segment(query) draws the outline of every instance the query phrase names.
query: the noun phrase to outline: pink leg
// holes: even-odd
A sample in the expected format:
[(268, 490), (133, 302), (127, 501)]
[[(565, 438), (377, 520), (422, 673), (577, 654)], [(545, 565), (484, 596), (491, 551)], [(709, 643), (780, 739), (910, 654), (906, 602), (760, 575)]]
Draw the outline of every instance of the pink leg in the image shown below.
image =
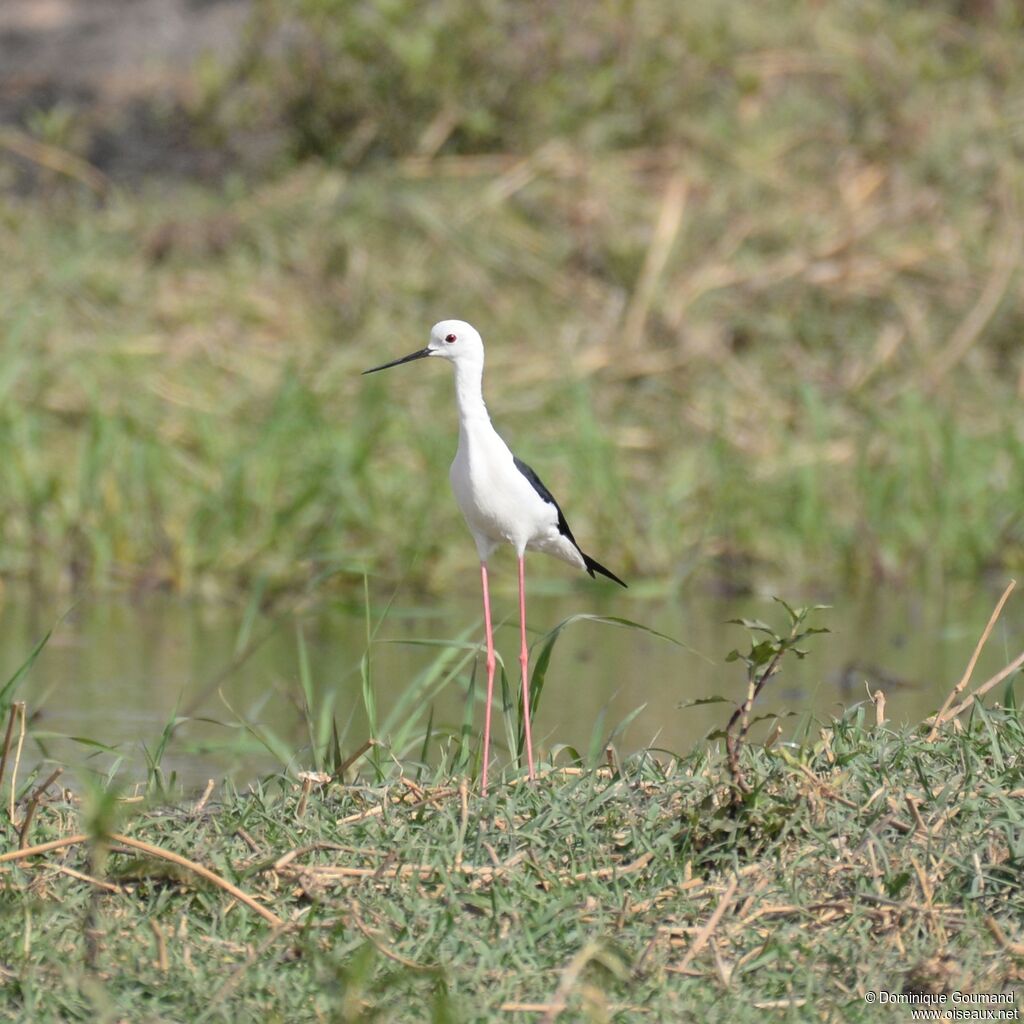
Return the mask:
[(525, 596), (524, 567), (524, 556), (520, 556), (518, 560), (521, 646), (520, 659), (522, 674), (522, 691), (526, 746), (527, 754), (529, 779), (535, 779), (530, 716), (528, 661), (528, 652), (526, 638), (526, 619)]
[(494, 650), (488, 587), (487, 563), (481, 562), (481, 574), (483, 597), (487, 655), (486, 665), (487, 669), (487, 693), (486, 700), (483, 757), (481, 791), (486, 797), (488, 785), (488, 772), (494, 676), (496, 664)]

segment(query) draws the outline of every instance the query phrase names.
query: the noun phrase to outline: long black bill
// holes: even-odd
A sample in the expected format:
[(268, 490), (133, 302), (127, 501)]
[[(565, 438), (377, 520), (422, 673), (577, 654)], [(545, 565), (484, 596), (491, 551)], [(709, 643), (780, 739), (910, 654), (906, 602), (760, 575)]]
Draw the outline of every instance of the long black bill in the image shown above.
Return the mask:
[(428, 347), (393, 361), (362, 372), (362, 375), (373, 373), (405, 363), (427, 357), (431, 355), (431, 351)]

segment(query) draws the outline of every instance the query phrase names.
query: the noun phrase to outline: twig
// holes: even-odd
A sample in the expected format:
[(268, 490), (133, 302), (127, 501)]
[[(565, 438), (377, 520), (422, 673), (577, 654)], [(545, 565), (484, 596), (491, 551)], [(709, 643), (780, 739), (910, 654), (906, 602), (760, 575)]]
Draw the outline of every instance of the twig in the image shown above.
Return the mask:
[(233, 884), (209, 869), (176, 853), (143, 841), (119, 834), (113, 833), (109, 836), (112, 841), (182, 866), (224, 890), (276, 927), (282, 926), (285, 922), (270, 910)]
[(912, 794), (906, 793), (904, 796), (904, 801), (912, 816), (917, 830), (927, 834), (929, 830), (921, 815), (918, 807), (919, 799)]
[(985, 923), (993, 937), (1003, 950), (1018, 958), (1024, 958), (1024, 944), (1011, 941), (1007, 938), (998, 921), (994, 916), (989, 915), (985, 917)]
[(246, 972), (255, 964), (278, 939), (282, 935), (292, 930), (294, 925), (290, 923), (284, 923), (274, 928), (271, 932), (239, 967), (229, 975), (212, 996), (206, 1010), (200, 1017), (200, 1021), (206, 1019), (212, 1009), (221, 1003), (237, 986)]
[(432, 796), (428, 795), (426, 791), (414, 781), (403, 775), (399, 778), (399, 782), (420, 802), (426, 802), (432, 799)]
[[(505, 872), (506, 866), (455, 864), (445, 866), (420, 863), (389, 866), (396, 857), (395, 851), (390, 851), (380, 866), (376, 867), (353, 866), (332, 864), (290, 864), (290, 854), (285, 854), (279, 862), (264, 868), (296, 875), (317, 875), (327, 878), (365, 878), (377, 880), (416, 876), (425, 880), (438, 873), (447, 872), (469, 876), (481, 875), (489, 879)], [(517, 858), (512, 858), (507, 864), (518, 863)]]
[(247, 845), (251, 852), (258, 854), (262, 852), (262, 849), (253, 837), (243, 827), (239, 826), (236, 830), (235, 834)]
[(114, 884), (103, 881), (85, 873), (65, 865), (59, 864), (48, 864), (38, 865), (50, 869), (87, 883), (115, 894), (119, 894), (123, 892), (122, 888)]
[(837, 793), (830, 785), (820, 778), (805, 764), (798, 764), (798, 768), (802, 774), (825, 794), (828, 798), (845, 806), (851, 809), (858, 809), (858, 805)]
[(526, 187), (544, 172), (550, 173), (565, 162), (558, 159), (562, 147), (556, 142), (549, 141), (541, 145), (534, 151), (525, 156), (517, 159), (488, 185), (480, 201), (467, 209), (465, 216), (474, 218), (484, 209), (498, 206)]
[[(387, 795), (384, 795), (381, 803), (373, 806), (364, 811), (354, 813), (338, 820), (335, 825), (340, 826), (352, 823), (383, 814), (386, 808)], [(412, 809), (427, 803), (435, 803), (456, 794), (459, 789), (452, 787), (448, 787), (430, 792), (423, 799), (410, 803), (405, 803), (403, 799), (399, 801), (407, 809)]]
[(379, 879), (390, 866), (399, 856), (397, 846), (387, 853), (383, 859), (375, 872), (371, 877), (375, 881)]
[[(113, 832), (108, 838), (113, 842), (171, 862), (187, 869), (224, 890), (275, 926), (282, 926), (285, 922), (270, 910), (227, 880), (209, 869), (176, 853), (143, 841)], [(85, 833), (71, 836), (0, 855), (0, 863), (17, 860), (85, 842), (90, 838)]]
[(641, 979), (644, 975), (646, 968), (646, 964), (651, 955), (665, 934), (662, 928), (656, 928), (653, 935), (640, 954), (634, 963), (630, 971), (631, 977), (635, 980)]
[(370, 737), (351, 755), (338, 767), (337, 776), (339, 780), (343, 780), (346, 771), (367, 752), (374, 747), (380, 745), (379, 741)]
[(982, 684), (962, 702), (947, 711), (939, 725), (943, 724), (956, 718), (964, 711), (968, 709), (975, 701), (1019, 669), (1024, 665), (1024, 651), (1017, 658), (998, 673)]
[(886, 697), (884, 691), (880, 688), (872, 694), (872, 699), (875, 709), (876, 727), (881, 728), (885, 723), (885, 715)]
[(960, 918), (966, 916), (966, 912), (962, 908), (946, 904), (926, 905), (906, 900), (896, 899), (869, 892), (857, 892), (855, 898), (857, 900), (864, 900), (887, 908), (891, 908), (923, 914), (941, 913), (947, 917)]
[(730, 881), (717, 906), (705, 925), (701, 928), (679, 966), (673, 970), (680, 971), (685, 971), (693, 960), (701, 951), (710, 939), (732, 901), (738, 885), (738, 877), (734, 876)]
[(601, 948), (598, 942), (591, 940), (574, 955), (563, 970), (560, 977), (559, 982), (542, 1019), (543, 1024), (553, 1024), (561, 1013), (567, 1008), (569, 996), (583, 970), (594, 958)]
[[(544, 769), (538, 769), (535, 774), (535, 783), (548, 778), (567, 777), (580, 777), (586, 775), (592, 775), (596, 778), (605, 779), (612, 779), (612, 773), (606, 764), (592, 769), (569, 766), (554, 766)], [(525, 775), (511, 779), (505, 784), (506, 788), (510, 788), (531, 782)]]
[(941, 707), (932, 720), (932, 728), (927, 737), (929, 743), (937, 737), (945, 713), (959, 695), (963, 692), (970, 680), (981, 652), (989, 637), (997, 621), (1008, 598), (1016, 585), (1016, 581), (1011, 579), (995, 607), (981, 636), (978, 641), (964, 673), (961, 679), (950, 693)]
[[(725, 730), (727, 757), (730, 773), (737, 787), (745, 793), (751, 792), (751, 788), (743, 776), (739, 764), (739, 744), (744, 740), (749, 729), (749, 713), (759, 694), (770, 677), (777, 672), (786, 648), (780, 648), (759, 678), (748, 687), (747, 697), (731, 716)], [(743, 724), (738, 738), (734, 732), (735, 726), (742, 720)]]
[(362, 920), (354, 903), (351, 908), (352, 921), (360, 932), (373, 944), (376, 949), (386, 957), (412, 970), (423, 973), (436, 973), (436, 968), (429, 965), (422, 964), (404, 957), (397, 953), (371, 932), (367, 926)]
[(716, 970), (724, 988), (729, 988), (733, 973), (735, 969), (735, 964), (731, 965), (725, 961), (721, 954), (715, 939), (711, 937), (710, 942), (712, 953), (715, 963)]
[(279, 871), (288, 865), (298, 856), (323, 850), (345, 850), (350, 848), (330, 842), (316, 842), (296, 847), (275, 858), (270, 865), (275, 871)]
[(308, 798), (312, 788), (313, 782), (312, 778), (307, 773), (302, 780), (302, 786), (300, 798), (295, 813), (296, 817), (300, 818), (304, 816), (307, 804)]
[(19, 834), (19, 849), (24, 849), (27, 844), (31, 823), (39, 801), (47, 788), (63, 774), (63, 767), (57, 767), (47, 778), (32, 794), (28, 802), (24, 819)]
[(486, 869), (482, 868), (478, 875), (470, 884), (469, 888), (475, 890), (492, 883), (527, 859), (528, 855), (527, 850), (520, 850), (503, 862), (498, 861), (491, 847), (491, 854), (495, 861), (492, 872), (486, 874)]
[(166, 938), (155, 918), (150, 917), (148, 922), (155, 939), (157, 948), (157, 967), (162, 973), (166, 973), (169, 968), (169, 963), (167, 951)]
[(215, 787), (215, 780), (209, 779), (202, 795), (198, 801), (192, 809), (191, 813), (197, 816), (201, 814), (210, 798)]
[(352, 814), (337, 821), (336, 825), (339, 826), (349, 824), (382, 814), (384, 810), (384, 804), (382, 803), (372, 807), (365, 811)]

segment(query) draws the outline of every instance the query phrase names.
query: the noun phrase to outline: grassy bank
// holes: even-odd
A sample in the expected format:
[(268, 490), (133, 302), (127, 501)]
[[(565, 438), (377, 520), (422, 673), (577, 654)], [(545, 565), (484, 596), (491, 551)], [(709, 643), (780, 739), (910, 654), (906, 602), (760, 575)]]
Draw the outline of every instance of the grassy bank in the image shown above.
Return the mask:
[[(489, 407), (507, 438), (566, 501), (578, 536), (628, 574), (680, 580), (701, 565), (749, 583), (787, 565), (787, 575), (910, 577), (919, 569), (971, 573), (995, 563), (1020, 564), (1021, 526), (1015, 482), (1021, 474), (1016, 348), (977, 344), (940, 372), (991, 296), (991, 278), (1007, 294), (1000, 237), (1005, 210), (985, 202), (963, 231), (942, 217), (921, 229), (913, 187), (872, 196), (867, 210), (831, 209), (833, 180), (779, 218), (789, 240), (768, 252), (754, 224), (738, 227), (721, 179), (692, 187), (692, 222), (654, 299), (632, 291), (673, 181), (622, 154), (578, 165), (565, 153), (489, 169), (450, 167), (425, 181), (401, 168), (352, 178), (316, 167), (235, 195), (188, 193), (169, 202), (120, 197), (101, 210), (79, 202), (9, 204), (0, 227), (5, 252), (0, 437), (8, 456), (1, 468), (2, 569), (17, 575), (228, 589), (262, 578), (289, 587), (329, 570), (384, 572), (436, 584), (474, 560), (447, 490), (447, 465), (455, 446), (450, 380), (434, 365), (363, 381), (358, 370), (418, 346), (435, 317), (456, 313), (480, 323), (489, 342)], [(812, 248), (877, 267), (859, 284), (829, 256), (817, 257), (792, 235), (827, 235)], [(607, 221), (573, 234), (565, 223), (584, 193)], [(573, 265), (590, 248), (605, 260), (624, 247), (621, 277)], [(675, 303), (675, 329), (664, 326), (662, 303)], [(887, 249), (917, 253), (906, 269)], [(642, 315), (644, 330), (633, 339), (626, 325)], [(942, 254), (950, 230), (959, 238), (955, 253)], [(756, 219), (776, 218), (766, 195)]]
[[(441, 366), (412, 367), (366, 381), (357, 371), (417, 347), (441, 315), (475, 320), (488, 343), (490, 409), (509, 440), (567, 503), (577, 535), (629, 578), (652, 577), (669, 587), (702, 570), (740, 587), (785, 576), (908, 578), (1022, 563), (1020, 387), (1020, 96), (1024, 88), (1014, 7), (1000, 4), (976, 19), (949, 5), (782, 5), (771, 18), (751, 4), (681, 20), (669, 42), (689, 55), (684, 62), (634, 40), (634, 61), (617, 65), (612, 51), (551, 63), (552, 82), (531, 86), (530, 115), (481, 92), (486, 115), (444, 106), (445, 94), (386, 110), (373, 106), (372, 89), (428, 89), (406, 64), (431, 46), (396, 46), (385, 81), (359, 74), (358, 54), (316, 66), (352, 76), (309, 95), (339, 139), (358, 130), (330, 120), (342, 108), (377, 130), (359, 154), (296, 141), (292, 158), (218, 186), (134, 184), (96, 199), (78, 177), (40, 168), (34, 192), (0, 199), (0, 445), (0, 570), (9, 575), (225, 591), (254, 584), (293, 588), (338, 570), (346, 580), (365, 570), (437, 587), (475, 558), (447, 492), (446, 469), (455, 442), (449, 382)], [(316, 55), (306, 48), (299, 63), (256, 64), (212, 86), (197, 115), (229, 141), (243, 131), (250, 106), (283, 120)], [(394, 141), (413, 138), (399, 111), (427, 120), (450, 110), (427, 149)], [(419, 30), (444, 39), (447, 22), (417, 26), (413, 8), (393, 5), (396, 41)], [(551, 122), (540, 101), (566, 92), (578, 73), (574, 121)], [(463, 96), (474, 72), (455, 61), (448, 89)], [(4, 149), (0, 173), (13, 183), (26, 162)], [(652, 117), (629, 127), (618, 105), (625, 97)], [(677, 110), (642, 102), (645, 76), (652, 96), (681, 95)], [(635, 31), (662, 38), (651, 2)], [(610, 66), (628, 77), (608, 93), (597, 79)], [(302, 7), (314, 28), (331, 4)]]
[[(930, 743), (922, 730), (878, 727), (862, 707), (792, 745), (745, 747), (741, 764), (753, 791), (736, 799), (722, 757), (703, 751), (681, 759), (639, 757), (617, 769), (547, 771), (535, 786), (513, 779), (483, 800), (462, 779), (392, 777), (386, 784), (313, 785), (308, 793), (281, 778), (239, 792), (217, 789), (195, 803), (124, 802), (98, 790), (81, 804), (68, 796), (44, 798), (24, 836), (26, 844), (67, 843), (22, 859), (3, 856), (0, 925), (5, 1019), (39, 1022), (71, 1019), (163, 1021), (578, 1020), (889, 1020), (894, 1009), (869, 1005), (866, 993), (1014, 992), (1021, 982), (1020, 797), (1022, 722), (1016, 709), (975, 710), (962, 729), (946, 728)], [(4, 814), (5, 847), (17, 846), (17, 832)], [(194, 861), (217, 877), (200, 878)]]

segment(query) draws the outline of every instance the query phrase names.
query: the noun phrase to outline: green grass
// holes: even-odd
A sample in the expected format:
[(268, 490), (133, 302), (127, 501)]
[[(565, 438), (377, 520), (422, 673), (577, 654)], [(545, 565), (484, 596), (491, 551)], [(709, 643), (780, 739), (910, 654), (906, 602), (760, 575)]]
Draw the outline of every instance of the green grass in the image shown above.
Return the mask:
[[(237, 722), (238, 729), (282, 759), (282, 771), (239, 789), (229, 781), (189, 799), (161, 764), (177, 737), (178, 711), (145, 751), (147, 779), (130, 788), (122, 752), (104, 774), (93, 759), (70, 771), (74, 789), (58, 789), (51, 762), (21, 771), (23, 714), (0, 755), (0, 947), (5, 1019), (38, 1022), (65, 1020), (455, 1021), (555, 1019), (601, 1021), (700, 1019), (872, 1021), (880, 1018), (867, 993), (1017, 993), (1024, 959), (1021, 874), (1024, 725), (1010, 674), (997, 703), (958, 707), (941, 727), (884, 725), (870, 701), (825, 722), (803, 713), (794, 729), (765, 736), (757, 701), (763, 686), (821, 630), (808, 622), (809, 609), (782, 607), (785, 633), (760, 620), (742, 620), (751, 648), (728, 656), (746, 664), (751, 702), (687, 754), (649, 750), (621, 759), (599, 716), (585, 756), (558, 744), (543, 754), (536, 783), (513, 765), (498, 765), (491, 794), (481, 798), (470, 692), (462, 729), (435, 730), (429, 700), (477, 652), (474, 643), (448, 642), (392, 706), (378, 706), (373, 659), (363, 658), (363, 700), (374, 746), (339, 739), (332, 693), (317, 699), (302, 632), (296, 633), (306, 735), (295, 745), (275, 725)], [(569, 618), (534, 646), (533, 694), (542, 700), (550, 655)], [(515, 750), (520, 710), (507, 698), (497, 714)], [(8, 702), (40, 651), (40, 643), (0, 692)], [(383, 619), (367, 613), (368, 645)], [(644, 629), (619, 618), (607, 624)]]
[[(463, 130), (457, 122), (429, 158), (388, 142), (351, 159), (332, 151), (211, 186), (116, 188), (101, 205), (76, 184), (50, 179), (32, 195), (0, 198), (0, 445), (0, 572), (39, 580), (167, 586), (214, 595), (259, 586), (295, 589), (330, 574), (331, 586), (356, 586), (364, 570), (432, 589), (471, 569), (475, 557), (448, 492), (445, 470), (455, 446), (450, 382), (442, 366), (407, 367), (364, 381), (357, 371), (420, 345), (434, 319), (459, 315), (478, 323), (488, 344), (487, 398), (500, 430), (564, 500), (578, 537), (628, 578), (670, 590), (699, 572), (741, 587), (778, 578), (910, 580), (1022, 565), (1024, 542), (1017, 485), (1024, 458), (1017, 408), (1021, 384), (1019, 290), (1021, 171), (1016, 7), (1004, 3), (984, 18), (961, 16), (956, 5), (784, 5), (769, 18), (757, 3), (686, 16), (663, 45), (687, 50), (673, 115), (626, 126), (616, 109), (590, 109), (586, 84), (605, 64), (551, 64), (562, 83), (581, 75), (575, 120), (558, 127), (541, 108), (545, 79), (529, 89), (531, 115), (494, 109), (492, 133)], [(224, 118), (225, 145), (245, 122), (235, 96), (285, 97), (304, 74), (302, 62), (267, 66), (211, 87), (223, 99), (196, 116)], [(666, 56), (661, 49), (616, 71), (662, 95)], [(359, 117), (385, 116), (340, 86), (317, 95), (325, 106), (345, 98)], [(478, 71), (443, 62), (462, 96)], [(444, 89), (410, 109), (427, 118), (444, 105)], [(651, 0), (635, 31), (661, 37)], [(372, 89), (351, 53), (337, 67)], [(380, 140), (411, 137), (400, 123), (381, 127)], [(422, 28), (445, 39), (445, 20)]]
[[(132, 183), (96, 200), (72, 163), (70, 181), (44, 169), (28, 193), (21, 159), (0, 148), (0, 575), (51, 585), (166, 587), (213, 597), (245, 591), (249, 607), (233, 665), (243, 664), (260, 609), (297, 610), (327, 587), (372, 593), (367, 574), (430, 590), (472, 570), (475, 557), (447, 490), (454, 431), (450, 380), (435, 365), (363, 380), (358, 371), (419, 346), (442, 315), (473, 319), (488, 342), (488, 404), (506, 438), (564, 500), (577, 537), (641, 590), (673, 591), (701, 574), (737, 588), (774, 581), (928, 581), (1024, 563), (1019, 485), (1024, 459), (1020, 422), (1021, 102), (1020, 15), (1016, 5), (847, 3), (680, 7), (661, 0), (591, 5), (560, 20), (495, 0), (485, 22), (466, 4), (308, 1), (261, 5), (253, 46), (235, 69), (205, 68), (192, 113), (209, 137), (234, 148), (249, 130), (276, 132), (274, 159), (215, 185)], [(921, 728), (877, 726), (861, 706), (825, 724), (804, 719), (786, 743), (741, 743), (733, 771), (714, 737), (687, 755), (647, 752), (605, 768), (603, 721), (584, 755), (563, 748), (535, 786), (507, 773), (487, 800), (474, 793), (473, 694), (451, 736), (435, 730), (429, 697), (469, 671), (476, 634), (446, 644), (392, 707), (378, 706), (368, 613), (361, 708), (375, 744), (351, 773), (360, 737), (339, 736), (332, 695), (317, 700), (303, 634), (296, 636), (300, 749), (275, 722), (229, 721), (239, 752), (258, 744), (282, 761), (283, 774), (188, 803), (162, 767), (178, 718), (147, 746), (142, 800), (118, 799), (119, 777), (76, 772), (75, 793), (50, 788), (24, 826), (44, 770), (14, 779), (15, 815), (0, 810), (4, 849), (85, 835), (65, 847), (0, 865), (0, 1015), (20, 1021), (721, 1020), (892, 1020), (866, 992), (1015, 991), (1021, 986), (1022, 722), (1011, 693), (929, 742)], [(88, 136), (65, 109), (25, 123), (52, 146)], [(198, 862), (254, 897), (283, 927), (161, 853)], [(333, 781), (302, 794), (297, 769), (327, 770)], [(510, 748), (516, 747), (518, 712), (510, 695), (501, 711)], [(294, 33), (262, 49), (284, 10)], [(775, 655), (751, 649), (752, 679)], [(518, 31), (507, 50), (493, 47), (511, 19)], [(25, 671), (0, 689), (5, 708)]]
[[(875, 728), (860, 708), (789, 745), (745, 748), (743, 761), (754, 791), (736, 803), (722, 758), (711, 749), (679, 759), (639, 756), (616, 770), (554, 770), (532, 785), (511, 781), (483, 800), (458, 778), (315, 787), (301, 813), (299, 787), (278, 777), (241, 792), (220, 788), (204, 806), (119, 804), (98, 790), (82, 805), (67, 796), (44, 801), (31, 827), (31, 843), (41, 843), (84, 830), (91, 840), (4, 867), (0, 917), (5, 1020), (402, 1021), (535, 1020), (565, 1000), (565, 1020), (783, 1020), (874, 1021), (892, 1014), (865, 1004), (865, 992), (1014, 992), (1021, 982), (1021, 854), (1022, 722), (1016, 709), (978, 709), (962, 731), (946, 730), (930, 744), (917, 729)], [(153, 855), (119, 845), (112, 832), (182, 854), (235, 883), (286, 923), (278, 929), (219, 889)], [(58, 865), (92, 876), (95, 882), (58, 872)], [(6, 822), (8, 848), (17, 840)]]

